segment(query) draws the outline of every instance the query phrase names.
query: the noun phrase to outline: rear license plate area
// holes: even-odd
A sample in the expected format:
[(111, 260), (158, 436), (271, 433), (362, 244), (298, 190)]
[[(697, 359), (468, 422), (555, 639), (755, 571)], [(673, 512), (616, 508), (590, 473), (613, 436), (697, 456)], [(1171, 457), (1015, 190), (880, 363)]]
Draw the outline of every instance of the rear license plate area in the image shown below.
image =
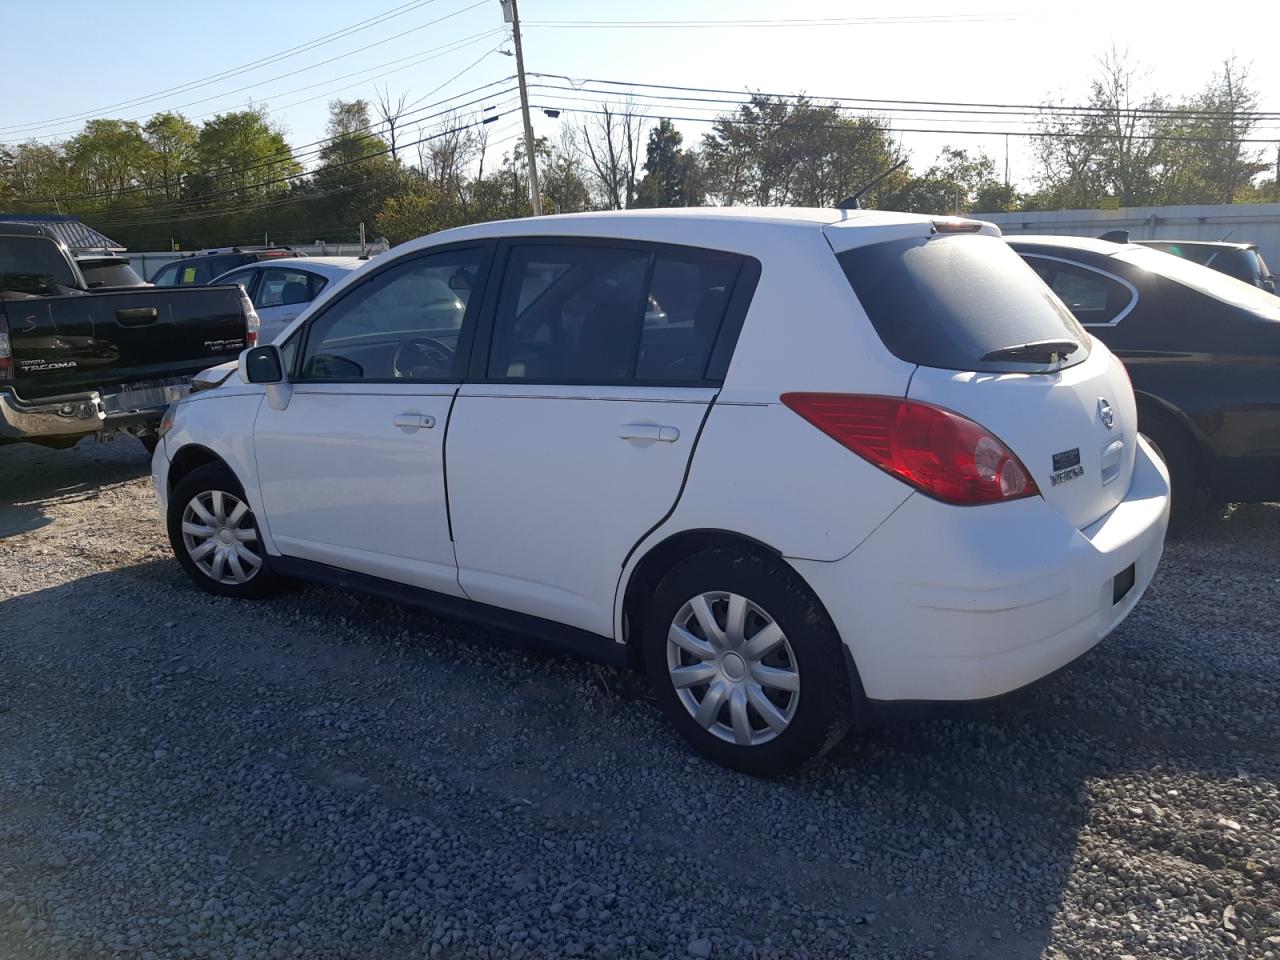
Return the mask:
[(1134, 587), (1136, 580), (1136, 564), (1131, 564), (1113, 578), (1113, 605), (1120, 603)]

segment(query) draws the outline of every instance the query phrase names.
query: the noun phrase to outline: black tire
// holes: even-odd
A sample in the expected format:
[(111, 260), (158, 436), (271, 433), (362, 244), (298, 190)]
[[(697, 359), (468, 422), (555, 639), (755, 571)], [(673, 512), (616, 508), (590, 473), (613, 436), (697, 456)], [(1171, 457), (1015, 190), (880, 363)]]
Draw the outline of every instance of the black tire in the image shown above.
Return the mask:
[(1147, 417), (1141, 424), (1140, 431), (1147, 438), (1166, 465), (1170, 476), (1171, 496), (1171, 518), (1177, 522), (1183, 522), (1194, 513), (1200, 494), (1200, 479), (1198, 466), (1191, 439), (1183, 428), (1164, 419)]
[[(839, 637), (827, 613), (802, 578), (781, 560), (735, 548), (712, 548), (694, 555), (675, 565), (659, 583), (644, 613), (642, 642), (645, 667), (655, 695), (670, 721), (696, 751), (724, 766), (756, 776), (774, 776), (791, 770), (832, 748), (845, 736), (854, 719), (848, 667)], [(743, 710), (749, 724), (760, 727), (766, 742), (746, 744), (724, 740), (696, 720), (672, 682), (668, 657), (668, 635), (674, 621), (696, 597), (722, 592), (743, 597), (778, 624), (790, 649), (774, 654), (800, 677), (791, 720), (780, 733), (767, 731), (764, 717), (753, 707)], [(730, 732), (729, 700), (716, 711), (722, 733)], [(684, 691), (704, 703), (711, 684), (699, 685)], [(724, 608), (714, 611), (719, 626), (726, 626), (727, 599)], [(690, 658), (693, 666), (710, 666), (713, 661)], [(769, 690), (770, 697), (789, 698), (792, 694)], [(738, 632), (752, 637), (752, 628)], [(715, 663), (724, 665), (718, 653)], [(735, 661), (733, 673), (741, 672)]]
[(239, 598), (260, 598), (277, 592), (284, 584), (283, 579), (271, 572), (252, 512), (248, 512), (239, 520), (238, 529), (254, 531), (254, 550), (261, 559), (258, 569), (246, 581), (233, 583), (214, 579), (210, 573), (199, 566), (188, 548), (183, 529), (184, 513), (195, 498), (214, 494), (227, 495), (247, 504), (243, 490), (233, 473), (222, 464), (207, 464), (192, 471), (177, 484), (170, 497), (167, 515), (167, 527), (171, 546), (179, 563), (195, 584), (207, 592), (219, 596)]
[(159, 443), (160, 438), (154, 434), (137, 437), (149, 456), (153, 455)]

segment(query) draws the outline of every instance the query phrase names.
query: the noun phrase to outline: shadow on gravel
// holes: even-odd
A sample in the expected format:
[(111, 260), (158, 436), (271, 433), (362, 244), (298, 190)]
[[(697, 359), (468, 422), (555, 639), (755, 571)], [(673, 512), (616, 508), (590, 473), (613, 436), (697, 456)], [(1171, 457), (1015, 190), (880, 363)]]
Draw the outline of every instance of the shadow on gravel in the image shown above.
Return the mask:
[(90, 438), (67, 450), (56, 450), (30, 444), (0, 445), (0, 539), (40, 529), (50, 522), (45, 508), (48, 503), (92, 498), (105, 488), (133, 480), (150, 472), (150, 457), (137, 441), (127, 438), (108, 444), (97, 444)]
[[(337, 794), (361, 812), (349, 842), (399, 875), (412, 876), (426, 856), (377, 826), (417, 815), (443, 832), (452, 862), (488, 891), (490, 920), (468, 920), (468, 944), (487, 944), (485, 925), (506, 910), (536, 918), (573, 883), (588, 880), (651, 902), (681, 956), (698, 923), (711, 916), (746, 943), (771, 942), (781, 955), (991, 958), (1057, 957), (1054, 940), (1085, 922), (1063, 903), (1073, 881), (1101, 900), (1114, 866), (1084, 844), (1088, 835), (1168, 859), (1168, 871), (1211, 871), (1245, 915), (1256, 887), (1232, 874), (1221, 833), (1180, 816), (1178, 790), (1152, 792), (1168, 776), (1205, 783), (1280, 777), (1280, 746), (1257, 726), (1253, 703), (1274, 698), (1275, 647), (1249, 647), (1250, 611), (1216, 611), (1217, 636), (1187, 633), (1181, 604), (1201, 586), (1198, 574), (1178, 580), (1209, 549), (1234, 557), (1247, 547), (1272, 566), (1280, 564), (1280, 506), (1262, 505), (1199, 518), (1194, 541), (1170, 544), (1158, 587), (1111, 639), (1031, 695), (978, 709), (966, 718), (896, 725), (853, 736), (830, 756), (796, 776), (768, 783), (739, 776), (694, 758), (675, 740), (638, 677), (564, 657), (534, 655), (494, 645), (510, 639), (359, 595), (305, 587), (259, 605), (213, 599), (190, 587), (172, 562), (139, 564), (0, 603), (0, 670), (25, 683), (23, 635), (3, 625), (41, 622), (43, 638), (62, 637), (67, 657), (92, 650), (117, 664), (115, 677), (67, 667), (75, 682), (55, 675), (40, 682), (81, 689), (99, 737), (131, 742), (136, 717), (114, 710), (121, 687), (174, 697), (200, 719), (163, 737), (186, 757), (206, 758), (207, 769), (188, 774), (211, 852), (255, 848), (254, 826), (218, 812), (222, 794), (200, 794), (259, 745), (267, 759), (252, 769), (263, 781), (288, 774), (305, 805)], [(324, 822), (299, 811), (289, 816), (292, 848), (312, 851), (306, 865), (281, 852), (279, 897), (304, 882), (337, 898), (332, 878), (347, 867)], [(425, 916), (452, 915), (446, 883), (432, 875), (416, 903)], [(374, 932), (389, 916), (375, 903), (356, 944), (392, 958), (415, 953), (379, 947)], [(148, 808), (141, 790), (134, 836), (162, 835), (167, 811)], [(523, 905), (521, 884), (546, 891), (533, 908)], [(557, 921), (587, 930), (586, 907)], [(249, 884), (275, 883), (271, 860)], [(139, 614), (138, 596), (157, 597), (155, 612)], [(806, 947), (792, 955), (785, 945), (802, 930)], [(600, 928), (629, 929), (619, 911)], [(134, 848), (112, 848), (112, 855), (134, 862)]]

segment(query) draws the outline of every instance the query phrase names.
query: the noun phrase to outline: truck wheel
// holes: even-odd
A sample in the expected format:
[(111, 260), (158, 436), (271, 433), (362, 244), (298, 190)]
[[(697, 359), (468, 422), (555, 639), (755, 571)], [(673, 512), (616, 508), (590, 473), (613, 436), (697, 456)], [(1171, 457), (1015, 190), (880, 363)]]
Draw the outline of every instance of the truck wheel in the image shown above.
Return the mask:
[(146, 451), (149, 455), (153, 455), (158, 446), (160, 438), (155, 434), (143, 436), (138, 438)]
[(282, 584), (281, 578), (271, 572), (255, 519), (241, 486), (229, 469), (220, 464), (209, 464), (195, 469), (178, 483), (169, 501), (167, 524), (170, 541), (177, 560), (198, 587), (215, 595), (240, 598), (261, 597), (277, 591)]
[(757, 776), (776, 775), (795, 768), (840, 742), (853, 720), (849, 679), (839, 636), (824, 609), (799, 575), (782, 561), (731, 548), (713, 548), (694, 555), (675, 565), (657, 586), (644, 618), (643, 650), (648, 678), (668, 719), (695, 750), (722, 765)]

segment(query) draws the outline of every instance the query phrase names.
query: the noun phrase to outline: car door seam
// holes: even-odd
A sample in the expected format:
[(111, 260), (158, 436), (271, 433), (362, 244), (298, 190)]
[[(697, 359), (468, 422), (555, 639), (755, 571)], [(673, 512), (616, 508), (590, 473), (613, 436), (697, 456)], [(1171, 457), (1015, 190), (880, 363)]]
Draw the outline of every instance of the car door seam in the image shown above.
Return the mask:
[[(461, 389), (460, 385), (454, 389), (446, 416), (441, 441), (441, 465), (443, 480), (447, 527), (450, 541), (454, 544), (455, 568), (458, 567), (456, 553), (456, 542), (452, 526), (450, 495), (450, 487), (447, 462), (447, 453), (452, 412), (457, 401)], [(459, 587), (461, 588), (460, 578)]]

